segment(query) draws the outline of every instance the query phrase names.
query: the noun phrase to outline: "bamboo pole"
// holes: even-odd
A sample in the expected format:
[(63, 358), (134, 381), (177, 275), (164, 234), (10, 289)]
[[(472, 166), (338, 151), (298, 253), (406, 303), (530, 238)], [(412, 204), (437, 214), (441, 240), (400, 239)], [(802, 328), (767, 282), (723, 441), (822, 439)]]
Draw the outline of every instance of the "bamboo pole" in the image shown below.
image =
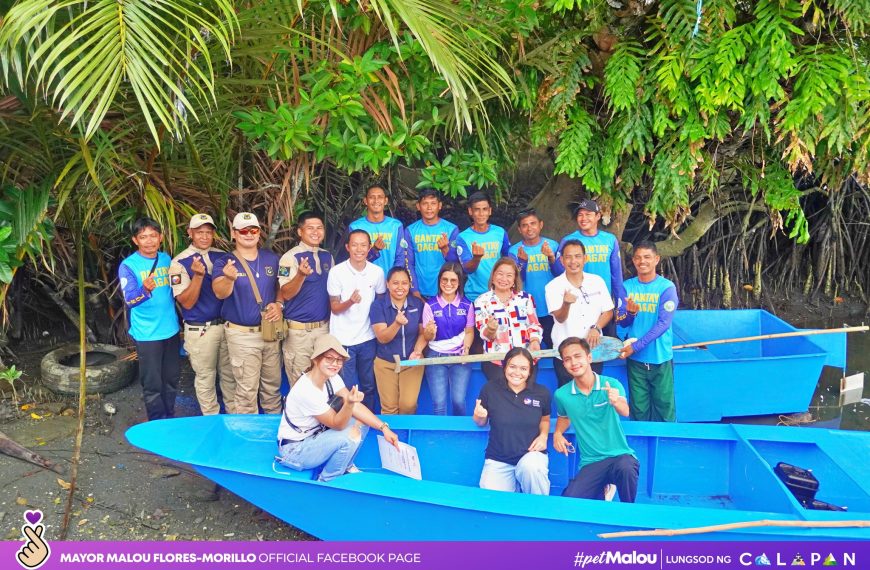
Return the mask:
[[(395, 372), (399, 373), (403, 368), (408, 367), (447, 364), (461, 364), (479, 362), (502, 361), (508, 352), (483, 353), (482, 354), (436, 357), (408, 360), (400, 360), (399, 356), (394, 356), (396, 365)], [(616, 358), (610, 354), (619, 351), (623, 346), (623, 341), (613, 337), (601, 337), (601, 343), (592, 350), (593, 362), (602, 362)], [(546, 349), (531, 352), (535, 359), (558, 357), (558, 349)]]
[(772, 339), (802, 336), (807, 336), (825, 334), (859, 332), (864, 332), (870, 330), (869, 326), (855, 326), (835, 329), (825, 329), (798, 331), (783, 333), (774, 333), (763, 335), (714, 340), (710, 341), (691, 343), (673, 346), (673, 350), (699, 347), (712, 345)]
[(646, 530), (638, 531), (627, 531), (597, 534), (599, 538), (617, 538), (663, 536), (678, 536), (694, 534), (700, 534), (756, 527), (785, 527), (808, 528), (859, 528), (870, 527), (870, 520), (824, 521), (780, 520), (766, 520), (748, 521), (691, 528)]

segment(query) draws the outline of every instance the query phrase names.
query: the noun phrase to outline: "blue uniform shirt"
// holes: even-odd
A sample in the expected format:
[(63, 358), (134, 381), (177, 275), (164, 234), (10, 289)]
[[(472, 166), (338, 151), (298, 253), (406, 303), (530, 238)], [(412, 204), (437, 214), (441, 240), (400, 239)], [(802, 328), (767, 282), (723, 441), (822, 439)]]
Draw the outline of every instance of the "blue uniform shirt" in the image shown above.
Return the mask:
[[(420, 293), (427, 298), (432, 297), (438, 294), (438, 273), (443, 264), (447, 261), (459, 261), (456, 254), (457, 238), (459, 234), (457, 225), (442, 218), (435, 225), (427, 225), (422, 219), (415, 222), (406, 229), (414, 248), (414, 265), (416, 274), (413, 278)], [(446, 259), (436, 244), (442, 234), (446, 234), (449, 241), (448, 252)]]
[(206, 265), (206, 272), (203, 278), (199, 296), (194, 306), (190, 309), (181, 308), (182, 318), (186, 323), (204, 323), (220, 318), (223, 301), (217, 298), (213, 291), (212, 284), (214, 263), (223, 257), (226, 253), (213, 248), (207, 251), (200, 250), (191, 245), (174, 258), (170, 271), (170, 283), (176, 296), (184, 292), (189, 286), (194, 274), (191, 267), (197, 255), (201, 258), (202, 263)]
[(300, 244), (290, 250), (280, 258), (278, 272), (280, 286), (282, 286), (291, 280), (298, 270), (298, 266), (302, 259), (307, 259), (309, 266), (313, 271), (310, 275), (306, 276), (298, 293), (291, 299), (285, 302), (284, 311), (284, 319), (305, 323), (311, 323), (329, 320), (330, 314), (329, 296), (327, 290), (327, 282), (329, 271), (334, 264), (333, 257), (328, 251), (318, 248), (316, 254), (308, 245)]
[(621, 338), (638, 338), (633, 344), (634, 353), (629, 359), (648, 364), (661, 364), (673, 359), (673, 334), (671, 324), (679, 302), (677, 295), (675, 284), (658, 274), (652, 282), (644, 283), (637, 278), (632, 278), (625, 282), (627, 297), (632, 299), (640, 306), (636, 316), (632, 316), (622, 309), (617, 319), (619, 325), (618, 330)]
[(623, 274), (618, 239), (612, 234), (601, 230), (594, 236), (585, 236), (578, 230), (562, 238), (559, 247), (556, 264), (556, 269), (559, 275), (565, 271), (561, 262), (560, 255), (565, 242), (574, 239), (578, 240), (584, 245), (586, 253), (586, 259), (583, 271), (600, 276), (605, 282), (608, 289), (618, 306), (620, 301), (625, 298), (625, 292), (623, 286)]
[[(156, 266), (155, 259), (142, 256), (138, 251), (122, 260), (118, 270), (118, 274), (126, 305), (129, 310), (130, 334), (136, 341), (142, 342), (164, 340), (170, 338), (179, 332), (179, 325), (175, 310), (175, 303), (170, 286), (169, 273), (171, 258), (165, 252), (158, 252)], [(150, 273), (154, 266), (153, 276), (157, 286), (150, 293), (144, 288), (143, 283)]]
[[(214, 276), (222, 276), (223, 268), (230, 259), (235, 260), (235, 265), (238, 270), (238, 276), (234, 283), (232, 293), (224, 300), (221, 315), (225, 320), (235, 324), (253, 327), (260, 326), (261, 320), (260, 308), (256, 301), (250, 281), (242, 264), (234, 254), (228, 254), (214, 264)], [(257, 260), (246, 262), (254, 274), (263, 303), (263, 307), (275, 301), (277, 290), (278, 256), (271, 251), (259, 248)]]
[[(408, 320), (408, 324), (402, 326), (391, 341), (385, 344), (378, 342), (375, 356), (394, 364), (394, 356), (397, 355), (406, 360), (413, 349), (419, 335), (423, 312), (423, 302), (410, 294), (406, 299), (405, 308), (405, 315)], [(372, 325), (379, 323), (391, 325), (394, 321), (398, 311), (392, 302), (388, 292), (374, 299), (370, 309), (370, 321)]]
[[(540, 252), (545, 241), (549, 244), (554, 256), (558, 249), (558, 243), (549, 238), (542, 237), (537, 245), (533, 246), (526, 245), (521, 241), (511, 246), (508, 255), (515, 260), (519, 266), (524, 290), (532, 295), (536, 305), (538, 318), (547, 316), (551, 313), (546, 302), (545, 287), (557, 274), (555, 264), (551, 267), (547, 256)], [(527, 261), (519, 260), (518, 251), (521, 245), (528, 256)]]
[(494, 265), (499, 258), (508, 255), (510, 244), (507, 232), (499, 226), (491, 224), (485, 233), (476, 232), (471, 226), (460, 233), (458, 238), (457, 253), (463, 265), (472, 259), (472, 244), (476, 243), (484, 248), (485, 253), (476, 270), (468, 274), (468, 278), (464, 290), (466, 297), (473, 302), (483, 293), (488, 290), (488, 282)]
[(403, 224), (397, 219), (387, 216), (381, 222), (375, 223), (370, 221), (364, 216), (352, 222), (349, 226), (349, 231), (360, 229), (369, 233), (372, 244), (380, 237), (386, 245), (385, 249), (378, 251), (375, 247), (371, 250), (368, 260), (381, 268), (386, 276), (393, 266), (404, 266), (410, 270), (413, 263), (413, 256)]

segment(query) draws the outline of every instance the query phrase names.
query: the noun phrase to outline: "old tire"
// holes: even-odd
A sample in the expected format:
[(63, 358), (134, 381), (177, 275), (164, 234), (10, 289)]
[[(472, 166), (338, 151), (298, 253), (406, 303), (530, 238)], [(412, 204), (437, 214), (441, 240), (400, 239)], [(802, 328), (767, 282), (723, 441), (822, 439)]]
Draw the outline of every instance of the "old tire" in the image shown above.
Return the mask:
[[(105, 344), (90, 344), (86, 356), (86, 394), (109, 393), (120, 389), (131, 383), (137, 372), (137, 361), (120, 359), (130, 353), (125, 349), (117, 346)], [(41, 360), (41, 371), (42, 383), (49, 389), (60, 394), (79, 394), (79, 345), (67, 345), (49, 353)]]

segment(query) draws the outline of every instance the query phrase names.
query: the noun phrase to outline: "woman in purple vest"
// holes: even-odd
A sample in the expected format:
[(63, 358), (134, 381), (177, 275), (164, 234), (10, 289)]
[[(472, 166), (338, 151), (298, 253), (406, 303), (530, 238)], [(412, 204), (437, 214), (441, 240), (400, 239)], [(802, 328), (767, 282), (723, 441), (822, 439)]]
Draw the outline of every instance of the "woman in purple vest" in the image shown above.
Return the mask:
[[(423, 310), (424, 337), (429, 341), (426, 356), (431, 357), (467, 355), (474, 337), (474, 305), (463, 294), (465, 277), (461, 264), (454, 262), (446, 262), (438, 273), (438, 294), (427, 302)], [(449, 365), (428, 365), (424, 371), (433, 403), (433, 415), (447, 415), (448, 392), (450, 396), (452, 415), (466, 415), (466, 395), (471, 373), (471, 364), (453, 364)]]

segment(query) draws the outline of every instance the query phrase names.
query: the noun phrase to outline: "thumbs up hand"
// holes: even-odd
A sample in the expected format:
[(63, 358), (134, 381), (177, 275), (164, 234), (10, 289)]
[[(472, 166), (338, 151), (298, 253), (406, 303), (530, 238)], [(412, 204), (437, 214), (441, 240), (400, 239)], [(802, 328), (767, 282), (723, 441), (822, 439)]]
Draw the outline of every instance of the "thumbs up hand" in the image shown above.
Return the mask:
[(607, 393), (609, 402), (612, 406), (616, 406), (620, 397), (618, 389), (614, 388), (610, 386), (609, 382), (605, 382), (605, 387), (604, 389)]
[(473, 414), (473, 416), (484, 419), (488, 417), (488, 412), (486, 408), (482, 406), (481, 400), (477, 399)]

